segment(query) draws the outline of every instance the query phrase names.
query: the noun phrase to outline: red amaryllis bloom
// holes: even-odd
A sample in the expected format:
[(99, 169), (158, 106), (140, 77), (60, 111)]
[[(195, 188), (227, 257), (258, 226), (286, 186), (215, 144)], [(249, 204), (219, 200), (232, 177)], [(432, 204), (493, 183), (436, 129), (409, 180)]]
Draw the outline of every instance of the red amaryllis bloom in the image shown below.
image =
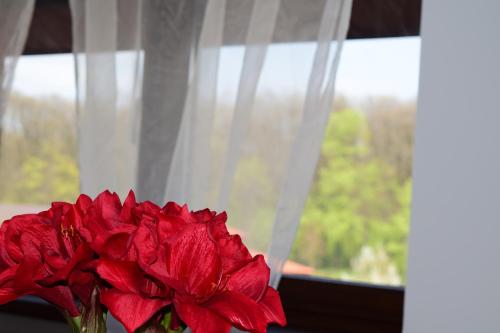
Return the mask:
[(128, 332), (134, 332), (154, 316), (158, 311), (171, 303), (170, 294), (171, 292), (169, 288), (151, 276), (147, 274), (140, 268), (136, 262), (130, 261), (113, 261), (104, 259), (99, 262), (97, 269), (98, 274), (111, 285), (111, 288), (102, 288), (101, 293), (100, 302), (105, 305), (113, 315), (117, 319), (124, 325)]
[(130, 191), (122, 206), (120, 199), (117, 194), (108, 191), (104, 191), (96, 197), (96, 199), (88, 207), (83, 218), (82, 226), (79, 230), (92, 248), (100, 257), (109, 259), (134, 261), (137, 260), (137, 252), (133, 242), (137, 229), (140, 225), (142, 220), (155, 220), (160, 211), (160, 207), (148, 201), (137, 204), (133, 191)]
[[(164, 208), (158, 221), (157, 240), (152, 235), (144, 245), (149, 262), (138, 260), (143, 269), (173, 289), (173, 313), (189, 326), (194, 333), (215, 333), (228, 332), (232, 326), (251, 332), (265, 332), (269, 322), (284, 325), (286, 322), (278, 292), (269, 286), (269, 269), (261, 255), (252, 258), (247, 248), (243, 245), (239, 236), (229, 234), (226, 228), (226, 213), (218, 214), (207, 210), (190, 213), (186, 206), (182, 207), (170, 202)], [(156, 251), (156, 255), (148, 253), (153, 247)]]
[(128, 217), (129, 206), (136, 204), (133, 195), (127, 201), (128, 205), (122, 206), (119, 198), (116, 193), (105, 191), (93, 200), (85, 195), (80, 195), (75, 205), (62, 202), (53, 203), (50, 210), (37, 214), (51, 223), (57, 234), (59, 247), (48, 246), (49, 250), (43, 256), (50, 256), (46, 260), (50, 267), (50, 275), (44, 282), (48, 284), (63, 283), (69, 286), (71, 290), (85, 306), (89, 305), (91, 294), (97, 283), (93, 269), (97, 255), (116, 257), (124, 254), (127, 250), (127, 244), (136, 226), (132, 224)]
[(92, 269), (92, 263), (95, 258), (95, 254), (81, 234), (83, 227), (83, 217), (86, 211), (93, 201), (87, 195), (81, 195), (75, 204), (60, 202), (54, 202), (49, 210), (38, 214), (44, 221), (51, 224), (57, 236), (57, 244), (47, 244), (42, 256), (47, 267), (47, 273), (50, 275), (43, 282), (47, 284), (63, 283), (69, 286), (71, 290), (79, 299), (85, 305), (89, 304), (90, 298), (92, 291), (96, 285), (96, 279)]
[(150, 329), (168, 325), (173, 330), (186, 323), (194, 333), (227, 333), (232, 326), (255, 333), (264, 333), (269, 323), (286, 324), (278, 292), (269, 286), (269, 269), (261, 255), (252, 257), (238, 235), (230, 235), (226, 227), (226, 213), (218, 214), (209, 210), (190, 212), (187, 207), (171, 203), (162, 208), (150, 202), (137, 203), (132, 191), (122, 205), (117, 195), (105, 190), (94, 200), (82, 194), (75, 204), (53, 203), (49, 210), (36, 214), (17, 216), (5, 222), (0, 229), (0, 305), (23, 295), (37, 295), (65, 310), (73, 317), (79, 314), (76, 304), (80, 301), (83, 308), (81, 324), (69, 319), (76, 329), (84, 328), (98, 331), (105, 325), (101, 302), (131, 333), (142, 327)]
[(119, 218), (121, 222), (133, 227), (133, 233), (122, 232), (111, 237), (108, 246), (99, 249), (100, 254), (103, 258), (97, 263), (97, 271), (100, 277), (109, 283), (110, 288), (103, 288), (101, 292), (101, 301), (109, 310), (125, 327), (130, 332), (134, 332), (162, 308), (171, 303), (170, 288), (146, 272), (138, 265), (137, 260), (145, 260), (146, 255), (141, 257), (139, 253), (147, 252), (148, 243), (151, 247), (150, 241), (143, 239), (146, 229), (150, 236), (158, 236), (156, 228), (160, 223), (160, 207), (150, 202), (137, 203), (133, 192), (130, 192), (124, 204)]
[(68, 286), (57, 286), (52, 284), (50, 280), (60, 270), (64, 270), (67, 264), (71, 259), (61, 246), (58, 231), (54, 227), (51, 220), (40, 216), (31, 214), (18, 216), (4, 222), (0, 230), (0, 304), (6, 303), (13, 300), (22, 295), (36, 295), (68, 311), (70, 315), (77, 316), (79, 312), (74, 301), (74, 297)]
[[(73, 296), (77, 297), (84, 306), (89, 306), (91, 294), (97, 283), (94, 271), (96, 251), (109, 248), (124, 252), (126, 247), (116, 243), (123, 232), (130, 234), (136, 227), (131, 228), (118, 217), (125, 212), (116, 194), (105, 191), (94, 200), (85, 195), (81, 195), (75, 204), (60, 202), (53, 203), (50, 209), (35, 215), (18, 216), (4, 223), (0, 250), (2, 263), (0, 268), (6, 276), (4, 285), (9, 292), (5, 297), (5, 302), (10, 301), (12, 297), (28, 294), (38, 295), (69, 311), (72, 316), (78, 315), (78, 311), (74, 305)], [(61, 300), (57, 293), (64, 291), (65, 298)], [(16, 248), (22, 256), (17, 255)], [(13, 276), (8, 273), (17, 272)]]
[(129, 217), (131, 207), (135, 205), (135, 198), (132, 192), (127, 199), (124, 206), (122, 206), (120, 199), (116, 193), (112, 193), (108, 191), (104, 191), (95, 198), (87, 208), (82, 220), (82, 224), (78, 230), (88, 243), (91, 248), (100, 255), (116, 259), (121, 258), (128, 251), (131, 236), (137, 228), (133, 221)]

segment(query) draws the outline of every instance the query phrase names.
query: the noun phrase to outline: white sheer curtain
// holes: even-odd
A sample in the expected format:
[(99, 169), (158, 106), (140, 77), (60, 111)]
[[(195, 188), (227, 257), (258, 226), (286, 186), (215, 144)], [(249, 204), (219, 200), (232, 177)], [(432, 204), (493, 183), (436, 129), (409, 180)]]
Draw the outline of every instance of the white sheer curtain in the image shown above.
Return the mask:
[(107, 187), (122, 194), (133, 187), (140, 198), (161, 202), (168, 200), (188, 203), (192, 209), (208, 207), (219, 210), (228, 210), (230, 227), (241, 235), (252, 250), (265, 253), (273, 271), (272, 284), (276, 286), (289, 253), (313, 177), (327, 120), (332, 107), (335, 77), (342, 44), (347, 32), (352, 0), (196, 0), (174, 1), (150, 0), (71, 0), (74, 25), (74, 46), (77, 71), (80, 143), (81, 191), (94, 195)]
[(30, 25), (34, 6), (34, 0), (0, 0), (0, 32), (0, 81), (1, 85), (0, 96), (0, 125), (4, 113), (13, 78), (15, 67), (19, 56), (23, 50)]
[[(84, 1), (72, 0), (70, 4), (73, 16), (73, 47), (75, 54), (77, 89), (77, 103), (79, 142), (79, 156), (81, 191), (94, 196), (106, 188), (124, 194), (134, 185), (137, 159), (137, 145), (136, 126), (139, 113), (140, 87), (141, 83), (139, 67), (141, 63), (140, 34), (141, 7), (139, 1), (88, 0)], [(119, 51), (118, 46), (120, 42), (123, 51)]]

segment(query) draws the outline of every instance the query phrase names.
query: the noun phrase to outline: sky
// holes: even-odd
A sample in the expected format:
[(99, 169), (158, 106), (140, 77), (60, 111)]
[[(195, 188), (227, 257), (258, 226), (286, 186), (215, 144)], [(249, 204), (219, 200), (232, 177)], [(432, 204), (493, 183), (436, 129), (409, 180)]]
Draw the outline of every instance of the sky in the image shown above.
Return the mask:
[[(404, 100), (416, 98), (418, 87), (420, 44), (420, 37), (409, 37), (407, 38), (395, 38), (352, 40), (345, 42), (338, 70), (336, 84), (336, 93), (355, 99), (361, 99), (372, 96), (392, 96)], [(22, 94), (38, 97), (54, 95), (71, 100), (75, 97), (74, 62), (71, 54), (56, 55), (22, 56), (18, 63), (13, 84), (13, 90)], [(291, 94), (304, 91), (311, 66), (314, 50), (313, 43), (301, 43), (297, 44), (282, 44), (272, 45), (269, 49), (260, 80), (259, 91), (281, 94)], [(235, 92), (244, 52), (243, 47), (224, 47), (220, 55), (218, 90), (222, 97)], [(127, 54), (117, 59), (118, 90), (125, 90), (130, 76), (130, 62), (127, 62)]]

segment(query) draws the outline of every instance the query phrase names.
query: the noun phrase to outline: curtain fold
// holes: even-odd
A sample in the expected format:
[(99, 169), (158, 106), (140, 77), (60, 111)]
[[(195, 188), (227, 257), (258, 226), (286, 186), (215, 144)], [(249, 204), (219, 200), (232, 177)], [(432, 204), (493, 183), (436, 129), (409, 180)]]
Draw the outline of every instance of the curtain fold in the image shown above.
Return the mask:
[(4, 114), (8, 97), (11, 87), (17, 61), (24, 47), (31, 21), (34, 5), (34, 0), (0, 0), (0, 7), (2, 10), (0, 13), (0, 80), (1, 84), (0, 97), (0, 125)]
[(290, 253), (303, 209), (305, 205), (321, 150), (321, 145), (328, 120), (333, 104), (334, 85), (336, 72), (340, 58), (342, 42), (346, 38), (352, 6), (352, 1), (343, 1), (327, 0), (320, 25), (313, 65), (310, 73), (302, 118), (298, 131), (294, 139), (286, 173), (276, 210), (276, 214), (268, 252), (268, 262), (273, 269), (271, 275), (271, 285), (277, 288), (283, 267)]
[(254, 253), (265, 253), (272, 270), (272, 285), (277, 285), (288, 256), (313, 177), (334, 94), (335, 74), (349, 22), (352, 0), (193, 0), (175, 1), (105, 0), (71, 0), (78, 91), (81, 183), (83, 192), (93, 195), (108, 187), (123, 196), (129, 188), (134, 188), (141, 200), (187, 202), (192, 209), (209, 208), (228, 211), (230, 230), (241, 235)]
[(218, 197), (218, 201), (216, 205), (217, 209), (226, 209), (232, 184), (240, 155), (240, 148), (247, 133), (259, 81), (269, 44), (272, 42), (280, 0), (255, 0), (251, 16), (245, 43), (246, 47), (240, 77), (234, 113), (228, 144), (227, 156)]
[(140, 31), (141, 27), (140, 2), (133, 0), (70, 0), (73, 26), (73, 49), (75, 57), (75, 73), (77, 88), (77, 112), (79, 139), (79, 159), (81, 192), (94, 196), (106, 189), (111, 189), (123, 195), (135, 184), (137, 163), (137, 125), (140, 114), (140, 105), (141, 95), (138, 91), (142, 80), (142, 52), (140, 48)]
[(144, 57), (144, 81), (142, 89), (143, 94), (142, 105), (142, 121), (140, 125), (138, 179), (137, 185), (138, 197), (142, 200), (163, 201), (167, 180), (171, 169), (177, 142), (181, 131), (181, 122), (184, 117), (188, 87), (194, 64), (193, 54), (196, 50), (196, 44), (200, 34), (200, 25), (203, 19), (206, 0), (194, 0), (174, 1), (152, 0), (142, 2), (143, 11), (142, 42)]
[[(207, 138), (211, 138), (217, 97), (217, 78), (221, 48), (223, 44), (223, 34), (226, 0), (213, 0), (207, 2), (198, 44), (192, 56), (193, 63), (190, 71), (191, 77), (184, 110), (179, 135), (177, 139), (164, 194), (165, 199), (181, 202), (188, 202), (193, 207), (203, 205), (207, 200), (206, 195), (209, 190), (210, 161), (211, 157), (210, 150), (210, 142)], [(198, 165), (204, 165), (204, 168), (199, 168)]]

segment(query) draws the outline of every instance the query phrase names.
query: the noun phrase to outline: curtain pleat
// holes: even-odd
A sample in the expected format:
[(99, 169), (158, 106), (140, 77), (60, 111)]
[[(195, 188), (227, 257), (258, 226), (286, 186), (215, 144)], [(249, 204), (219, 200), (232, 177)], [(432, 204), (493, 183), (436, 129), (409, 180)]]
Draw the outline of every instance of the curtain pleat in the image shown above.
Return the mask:
[(194, 55), (194, 61), (190, 85), (180, 131), (165, 191), (165, 199), (181, 202), (188, 202), (193, 207), (200, 207), (207, 202), (207, 194), (210, 190), (209, 178), (211, 165), (210, 142), (207, 138), (211, 138), (212, 134), (217, 94), (217, 80), (218, 76), (220, 52), (222, 45), (226, 0), (211, 0), (207, 5), (198, 46)]
[(135, 185), (137, 161), (138, 122), (140, 118), (142, 78), (142, 66), (143, 53), (140, 49), (141, 8), (140, 2), (133, 0), (87, 0), (83, 1), (71, 0), (71, 5), (73, 28), (73, 47), (75, 59), (75, 73), (77, 88), (77, 116), (79, 139), (79, 160), (81, 192), (94, 196), (106, 189), (112, 190), (124, 195)]
[(142, 118), (140, 127), (137, 193), (141, 200), (163, 201), (169, 173), (173, 165), (174, 154), (181, 131), (181, 124), (187, 102), (188, 87), (192, 73), (194, 55), (206, 4), (206, 0), (189, 0), (177, 1), (150, 0), (142, 2), (143, 8), (142, 43), (144, 54), (144, 74), (142, 92)]
[(17, 61), (24, 47), (30, 25), (34, 7), (34, 0), (0, 0), (0, 32), (0, 81), (1, 85), (0, 96), (0, 139), (1, 137), (1, 125), (13, 79)]
[(250, 20), (246, 41), (246, 45), (236, 102), (228, 145), (227, 157), (221, 182), (221, 187), (219, 193), (219, 197), (216, 208), (220, 210), (227, 209), (228, 200), (238, 161), (243, 140), (248, 131), (248, 127), (250, 120), (250, 114), (253, 109), (257, 87), (264, 63), (268, 47), (272, 41), (280, 0), (255, 0)]
[(272, 269), (270, 284), (277, 288), (281, 274), (283, 266), (288, 257), (291, 250), (300, 219), (314, 175), (316, 165), (320, 155), (322, 142), (329, 115), (332, 109), (335, 77), (341, 52), (342, 43), (346, 36), (349, 23), (352, 1), (343, 1), (327, 0), (325, 6), (321, 22), (313, 65), (310, 73), (301, 124), (293, 144), (284, 182), (280, 193), (268, 254), (268, 261)]

